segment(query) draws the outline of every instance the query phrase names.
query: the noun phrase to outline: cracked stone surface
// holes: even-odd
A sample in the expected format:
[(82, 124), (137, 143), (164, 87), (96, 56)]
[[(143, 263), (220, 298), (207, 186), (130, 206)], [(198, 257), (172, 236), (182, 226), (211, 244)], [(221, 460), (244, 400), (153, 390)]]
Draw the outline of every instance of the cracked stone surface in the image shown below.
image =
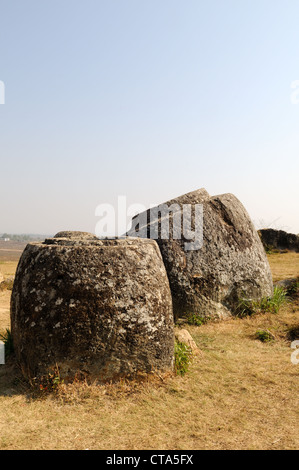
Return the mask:
[(132, 226), (127, 235), (134, 236), (144, 236), (157, 239), (169, 278), (173, 299), (174, 314), (177, 319), (191, 313), (207, 317), (222, 319), (229, 318), (234, 312), (241, 296), (254, 299), (272, 295), (273, 287), (271, 272), (267, 257), (259, 236), (247, 212), (239, 200), (232, 194), (225, 194), (211, 197), (205, 189), (200, 189), (167, 202), (163, 205), (174, 206), (174, 213), (169, 216), (171, 229), (175, 215), (182, 212), (182, 207), (189, 204), (193, 207), (198, 204), (203, 207), (203, 243), (200, 248), (192, 251), (186, 251), (186, 243), (189, 239), (184, 237), (176, 239), (170, 229), (170, 238), (165, 239), (157, 229), (157, 219), (161, 225), (164, 216), (150, 218), (149, 211), (135, 216), (132, 220)]
[(73, 378), (77, 372), (93, 379), (104, 381), (133, 376), (138, 373), (148, 373), (155, 370), (169, 370), (173, 368), (174, 343), (174, 332), (172, 302), (168, 278), (156, 241), (135, 239), (100, 240), (93, 236), (73, 234), (60, 232), (59, 238), (48, 239), (43, 243), (29, 243), (25, 249), (18, 265), (11, 301), (11, 323), (15, 350), (24, 374), (28, 377), (42, 376), (57, 364), (64, 379)]

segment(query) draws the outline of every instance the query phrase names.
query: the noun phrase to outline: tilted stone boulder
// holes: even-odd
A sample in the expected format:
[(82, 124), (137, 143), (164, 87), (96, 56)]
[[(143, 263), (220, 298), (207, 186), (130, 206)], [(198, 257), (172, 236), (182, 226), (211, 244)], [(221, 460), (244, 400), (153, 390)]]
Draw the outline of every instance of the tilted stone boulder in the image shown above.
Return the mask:
[(199, 355), (200, 351), (188, 330), (179, 328), (175, 328), (175, 338), (177, 342), (186, 344), (190, 349), (194, 355)]
[(260, 236), (265, 249), (272, 250), (270, 249), (288, 250), (292, 251), (299, 252), (299, 236), (295, 234), (289, 233), (282, 230), (270, 229), (262, 229), (258, 232)]
[(19, 263), (12, 295), (11, 310), (12, 333), (16, 354), (25, 375), (31, 378), (44, 375), (58, 366), (61, 378), (70, 379), (79, 373), (100, 381), (114, 380), (120, 377), (132, 377), (139, 373), (147, 373), (157, 370), (171, 370), (173, 366), (174, 340), (172, 302), (168, 279), (158, 246), (155, 241), (132, 239), (104, 240), (69, 234), (68, 238), (53, 238), (41, 243), (29, 243), (25, 249)]
[[(155, 208), (134, 217), (128, 235), (156, 238), (161, 251), (169, 279), (173, 298), (174, 314), (176, 318), (192, 313), (205, 317), (218, 318), (227, 318), (234, 313), (241, 297), (256, 299), (272, 295), (273, 287), (271, 272), (264, 248), (246, 210), (237, 198), (231, 194), (225, 194), (211, 197), (203, 188), (167, 202), (158, 207), (173, 207), (170, 217), (163, 209), (161, 217)], [(177, 239), (177, 228), (181, 228), (178, 216), (182, 215), (183, 208), (188, 208), (188, 204), (192, 208), (195, 215), (188, 215), (191, 229), (196, 230), (196, 223), (195, 214), (200, 221), (200, 204), (203, 210), (202, 229), (202, 243), (197, 239), (197, 246), (188, 242), (188, 234)], [(163, 234), (168, 224), (164, 224), (167, 216), (170, 222), (169, 239), (164, 239)], [(175, 227), (175, 237), (171, 230)], [(200, 237), (200, 229), (196, 237)]]

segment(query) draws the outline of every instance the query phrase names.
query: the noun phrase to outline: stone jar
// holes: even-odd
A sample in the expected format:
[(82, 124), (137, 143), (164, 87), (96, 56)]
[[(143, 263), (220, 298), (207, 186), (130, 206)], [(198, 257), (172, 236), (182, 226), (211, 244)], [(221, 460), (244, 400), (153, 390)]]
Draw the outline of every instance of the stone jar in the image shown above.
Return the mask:
[[(272, 295), (273, 289), (272, 276), (266, 254), (258, 234), (245, 208), (233, 194), (210, 196), (204, 188), (179, 197), (138, 215), (132, 221), (132, 227), (127, 234), (131, 236), (141, 236), (156, 239), (160, 248), (169, 279), (173, 298), (173, 306), (175, 318), (183, 317), (192, 314), (207, 318), (222, 319), (230, 318), (237, 308), (242, 297), (257, 300)], [(190, 209), (190, 227), (195, 229), (198, 224), (198, 248), (189, 243), (189, 238), (184, 235), (184, 231), (179, 230), (185, 221), (188, 207), (193, 210), (194, 217)], [(168, 227), (168, 222), (170, 227), (167, 238), (162, 228)], [(202, 216), (195, 219), (197, 208)], [(194, 234), (190, 230), (190, 241)], [(176, 232), (182, 232), (181, 236)]]
[(76, 233), (72, 238), (69, 231), (67, 237), (49, 239), (42, 243), (29, 243), (25, 249), (18, 265), (11, 301), (11, 324), (15, 351), (25, 376), (31, 378), (43, 376), (58, 367), (61, 379), (72, 379), (78, 374), (104, 382), (151, 372), (172, 370), (174, 358), (174, 332), (172, 302), (168, 278), (156, 241), (144, 239), (121, 239), (101, 240)]

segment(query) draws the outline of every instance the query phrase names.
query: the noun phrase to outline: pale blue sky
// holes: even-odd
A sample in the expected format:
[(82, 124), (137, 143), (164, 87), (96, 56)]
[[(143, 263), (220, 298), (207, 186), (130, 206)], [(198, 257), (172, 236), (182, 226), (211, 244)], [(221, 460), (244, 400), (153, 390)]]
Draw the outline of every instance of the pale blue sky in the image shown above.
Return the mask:
[(1, 173), (0, 196), (0, 232), (54, 233), (64, 229), (95, 231), (95, 207), (101, 203), (116, 203), (118, 195), (127, 195), (128, 203), (156, 204), (204, 186), (212, 195), (231, 191), (240, 199), (256, 222), (298, 233), (299, 167), (299, 106), (291, 103), (291, 82), (299, 79), (299, 0), (59, 0), (0, 0), (0, 79), (6, 86), (6, 104), (0, 106), (0, 145)]

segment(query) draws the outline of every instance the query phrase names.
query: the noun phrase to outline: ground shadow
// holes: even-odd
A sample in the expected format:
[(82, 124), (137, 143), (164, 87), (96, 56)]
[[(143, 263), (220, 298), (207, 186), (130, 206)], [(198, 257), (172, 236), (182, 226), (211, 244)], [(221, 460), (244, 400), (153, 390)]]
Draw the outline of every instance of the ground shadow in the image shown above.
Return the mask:
[(29, 384), (25, 380), (17, 363), (16, 359), (14, 355), (13, 355), (6, 359), (6, 363), (4, 365), (0, 365), (0, 396), (5, 397), (10, 397), (16, 395), (24, 395), (29, 396)]

